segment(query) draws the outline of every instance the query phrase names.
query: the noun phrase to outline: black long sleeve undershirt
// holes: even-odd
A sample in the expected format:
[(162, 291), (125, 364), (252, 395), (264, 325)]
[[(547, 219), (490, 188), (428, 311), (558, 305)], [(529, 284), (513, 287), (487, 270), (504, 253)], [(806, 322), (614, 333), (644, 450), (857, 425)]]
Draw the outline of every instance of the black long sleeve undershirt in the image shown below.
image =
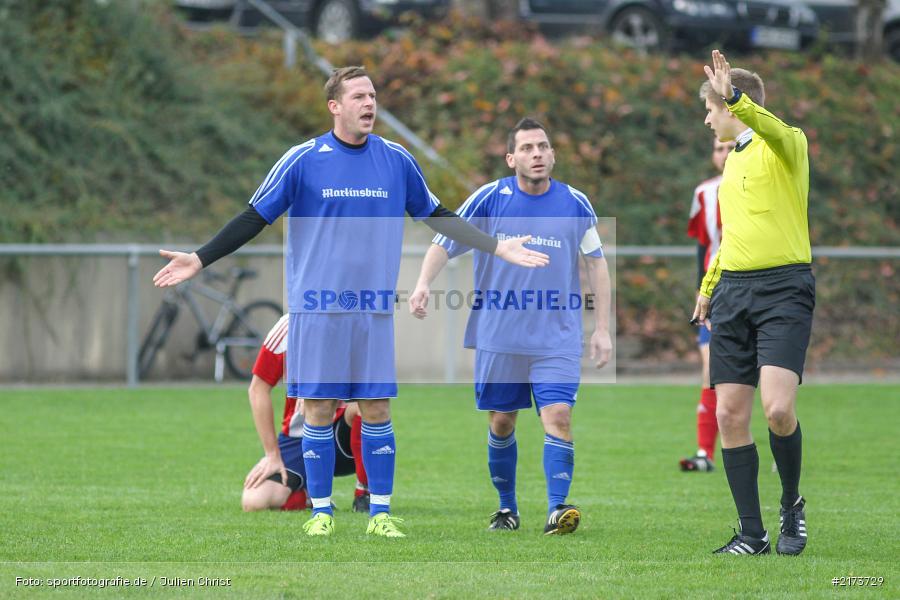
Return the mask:
[(698, 244), (697, 249), (697, 255), (698, 277), (697, 286), (698, 290), (701, 287), (702, 281), (706, 273), (706, 269), (704, 268), (707, 249), (707, 245)]
[(253, 206), (249, 206), (246, 210), (239, 214), (230, 221), (209, 241), (196, 252), (203, 266), (206, 267), (221, 258), (230, 254), (257, 236), (268, 223), (259, 214)]
[[(252, 205), (230, 221), (208, 242), (196, 251), (202, 265), (206, 267), (223, 257), (230, 254), (257, 236), (268, 224)], [(496, 251), (498, 240), (484, 233), (440, 204), (423, 222), (435, 231), (461, 244), (492, 254)]]
[(480, 250), (489, 254), (494, 254), (499, 240), (486, 234), (460, 217), (440, 204), (423, 222), (433, 230), (463, 245)]

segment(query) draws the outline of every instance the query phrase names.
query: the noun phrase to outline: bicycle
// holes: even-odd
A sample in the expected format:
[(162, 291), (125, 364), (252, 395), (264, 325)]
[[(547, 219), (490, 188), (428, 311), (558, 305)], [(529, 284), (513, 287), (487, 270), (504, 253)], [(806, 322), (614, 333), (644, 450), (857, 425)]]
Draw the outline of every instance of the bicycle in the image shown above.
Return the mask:
[[(208, 282), (234, 280), (227, 293), (196, 281), (187, 281), (166, 292), (141, 345), (138, 358), (138, 375), (143, 378), (150, 372), (160, 348), (166, 343), (183, 304), (187, 304), (200, 328), (193, 353), (185, 356), (193, 361), (201, 351), (216, 349), (214, 377), (217, 382), (222, 381), (224, 374), (223, 363), (235, 378), (249, 380), (256, 355), (269, 329), (283, 314), (282, 306), (271, 300), (255, 300), (243, 306), (236, 303), (235, 298), (242, 281), (257, 277), (257, 271), (235, 267), (230, 270), (229, 277), (206, 269), (201, 273), (203, 280)], [(215, 319), (210, 321), (195, 295), (201, 295), (221, 305)]]

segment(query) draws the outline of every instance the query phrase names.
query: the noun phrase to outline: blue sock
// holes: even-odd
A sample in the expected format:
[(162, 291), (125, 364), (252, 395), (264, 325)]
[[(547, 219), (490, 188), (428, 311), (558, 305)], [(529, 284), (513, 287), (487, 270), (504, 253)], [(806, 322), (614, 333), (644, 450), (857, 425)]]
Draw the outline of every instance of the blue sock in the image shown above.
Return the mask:
[(331, 504), (332, 485), (334, 472), (335, 456), (333, 427), (329, 425), (319, 427), (304, 423), (302, 445), (303, 459), (307, 477), (307, 492), (313, 504), (313, 515), (322, 512), (333, 515)]
[(394, 477), (396, 444), (391, 420), (383, 423), (375, 424), (363, 422), (361, 428), (363, 462), (368, 478), (370, 497), (370, 517), (382, 512), (390, 512), (390, 499), (392, 491)]
[(488, 442), (488, 465), (492, 483), (498, 492), (500, 501), (500, 509), (510, 509), (514, 514), (518, 514), (515, 489), (516, 483), (517, 451), (517, 445), (514, 431), (504, 438), (498, 436), (489, 429)]
[(571, 484), (574, 466), (574, 442), (568, 442), (552, 435), (545, 434), (543, 462), (546, 480), (549, 510), (548, 514), (556, 509), (557, 505), (565, 504)]

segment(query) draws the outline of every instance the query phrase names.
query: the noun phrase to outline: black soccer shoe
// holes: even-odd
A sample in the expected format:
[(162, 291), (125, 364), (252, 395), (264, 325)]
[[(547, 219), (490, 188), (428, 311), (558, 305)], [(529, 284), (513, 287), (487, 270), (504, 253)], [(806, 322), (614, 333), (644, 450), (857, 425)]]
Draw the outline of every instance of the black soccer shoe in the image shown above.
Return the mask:
[(692, 457), (681, 459), (679, 463), (681, 470), (685, 472), (710, 472), (714, 470), (714, 463), (709, 459), (704, 451), (700, 450)]
[(512, 513), (511, 509), (505, 508), (497, 511), (492, 514), (490, 524), (488, 528), (489, 531), (514, 530), (518, 530), (520, 526), (520, 515)]
[(733, 538), (725, 545), (719, 548), (712, 553), (717, 554), (754, 555), (769, 554), (771, 549), (768, 535), (766, 532), (762, 538), (756, 538), (736, 532)]
[(560, 535), (572, 533), (576, 530), (580, 522), (581, 516), (579, 509), (575, 506), (571, 505), (559, 505), (549, 514), (544, 530), (544, 535)]
[(801, 496), (790, 509), (780, 509), (780, 535), (775, 549), (779, 555), (799, 555), (805, 548), (807, 541), (807, 534), (805, 518), (805, 499)]
[(370, 509), (370, 493), (366, 493), (358, 496), (355, 496), (353, 501), (352, 508), (352, 512), (363, 513), (369, 513)]

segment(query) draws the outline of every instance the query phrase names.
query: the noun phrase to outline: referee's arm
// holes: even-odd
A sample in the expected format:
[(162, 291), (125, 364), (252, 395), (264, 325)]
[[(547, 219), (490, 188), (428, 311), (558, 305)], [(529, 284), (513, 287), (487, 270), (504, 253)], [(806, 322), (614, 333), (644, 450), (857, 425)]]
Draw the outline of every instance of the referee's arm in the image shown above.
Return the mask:
[(708, 268), (700, 284), (699, 294), (707, 299), (711, 297), (712, 293), (720, 278), (722, 270), (720, 266), (719, 258), (722, 254), (723, 248), (725, 244), (725, 240), (723, 239), (718, 251), (712, 259)]
[(807, 145), (805, 137), (802, 131), (785, 123), (763, 107), (758, 105), (745, 94), (738, 89), (734, 87), (736, 93), (732, 99), (726, 101), (726, 105), (730, 112), (762, 139), (763, 139), (785, 166), (793, 172), (800, 168), (807, 151)]

